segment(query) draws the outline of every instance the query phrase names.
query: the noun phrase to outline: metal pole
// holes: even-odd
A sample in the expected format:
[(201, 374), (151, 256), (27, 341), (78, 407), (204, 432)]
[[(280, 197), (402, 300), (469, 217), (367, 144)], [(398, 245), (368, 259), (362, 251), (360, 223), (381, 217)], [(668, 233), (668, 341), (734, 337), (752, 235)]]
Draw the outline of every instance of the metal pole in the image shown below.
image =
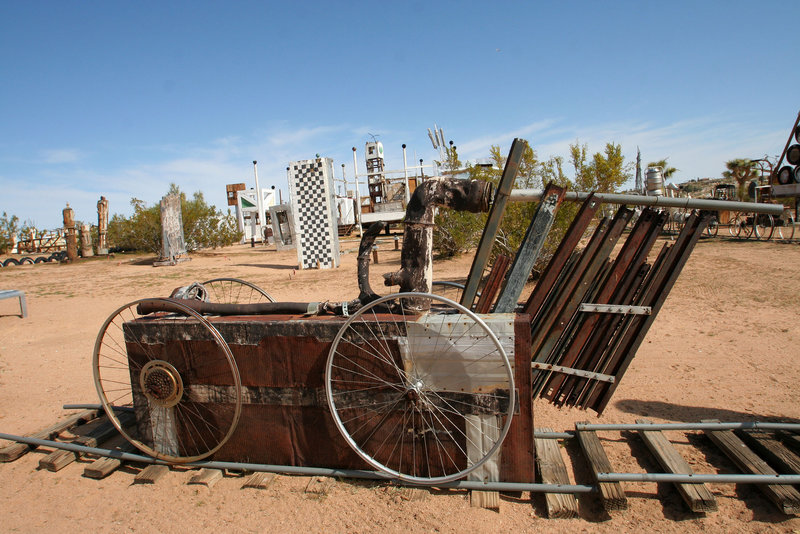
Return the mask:
[(402, 144), (403, 162), (403, 166), (405, 189), (405, 204), (407, 205), (410, 200), (410, 196), (408, 175), (406, 145), (407, 144)]
[(724, 483), (747, 484), (765, 484), (788, 485), (800, 483), (800, 475), (767, 475), (745, 474), (683, 474), (661, 473), (599, 473), (595, 476), (598, 482), (658, 482), (681, 483)]
[(359, 237), (363, 237), (363, 229), (361, 219), (361, 204), (359, 187), (357, 158), (356, 149), (355, 147), (352, 147), (354, 167), (354, 176), (356, 196), (356, 201), (357, 205), (356, 214), (357, 227), (359, 232)]
[[(670, 207), (692, 209), (701, 209), (713, 211), (721, 211), (725, 210), (776, 215), (781, 215), (784, 206), (777, 204), (770, 204), (749, 202), (727, 201), (707, 199), (675, 198), (663, 196), (630, 195), (611, 193), (594, 193), (594, 198), (601, 202), (622, 205), (632, 205), (662, 207)], [(517, 189), (510, 193), (509, 200), (519, 202), (535, 202), (541, 199), (543, 191), (534, 189)], [(565, 193), (565, 200), (582, 202), (588, 198), (591, 193), (574, 191)]]
[(788, 430), (797, 432), (800, 431), (800, 424), (760, 422), (718, 422), (696, 423), (666, 423), (662, 424), (656, 423), (626, 424), (597, 424), (575, 423), (576, 430), (581, 431), (594, 431), (598, 430), (611, 431), (634, 430), (725, 430), (743, 429), (764, 430)]
[(264, 221), (264, 215), (262, 205), (262, 200), (261, 189), (260, 189), (257, 171), (257, 161), (253, 159), (254, 173), (255, 178), (256, 200), (258, 214), (256, 219), (256, 223), (255, 228), (262, 237), (261, 225), (263, 225)]
[[(189, 467), (264, 472), (270, 472), (311, 476), (324, 476), (393, 481), (388, 475), (370, 471), (307, 467), (215, 461), (184, 463), (182, 465)], [(589, 493), (597, 490), (593, 485), (574, 485), (494, 482), (461, 481), (447, 483), (436, 483), (435, 487), (492, 491), (520, 491), (558, 493)], [(78, 453), (98, 455), (126, 461), (154, 464), (170, 465), (169, 463), (147, 456), (115, 450), (90, 447), (74, 444), (0, 433), (0, 439), (33, 445), (66, 450)], [(419, 487), (427, 487), (423, 485), (412, 485)]]

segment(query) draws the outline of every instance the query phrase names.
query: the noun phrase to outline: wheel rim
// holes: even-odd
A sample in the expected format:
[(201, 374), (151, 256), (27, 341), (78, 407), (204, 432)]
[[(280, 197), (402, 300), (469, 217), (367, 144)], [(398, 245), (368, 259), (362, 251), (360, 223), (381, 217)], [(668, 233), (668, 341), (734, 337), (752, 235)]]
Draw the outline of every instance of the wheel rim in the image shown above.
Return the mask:
[[(141, 451), (155, 458), (174, 463), (197, 461), (215, 453), (232, 435), (241, 414), (241, 380), (230, 349), (214, 326), (196, 312), (181, 304), (161, 299), (143, 299), (121, 307), (108, 318), (101, 329), (95, 344), (93, 359), (94, 382), (103, 408), (114, 425), (125, 438)], [(150, 301), (159, 301), (167, 304), (171, 312), (146, 315), (138, 314), (137, 305)], [(129, 425), (120, 419), (120, 409), (134, 410), (137, 424)]]
[(263, 302), (275, 302), (274, 298), (265, 291), (256, 285), (240, 279), (234, 278), (217, 278), (201, 283), (206, 288), (210, 302), (230, 304), (247, 304)]
[[(478, 316), (455, 302), (440, 296), (422, 293), (401, 293), (381, 298), (362, 308), (343, 325), (333, 342), (326, 365), (326, 394), (335, 424), (350, 447), (370, 465), (389, 476), (409, 483), (434, 484), (456, 480), (481, 466), (499, 449), (511, 423), (515, 402), (512, 368), (505, 351), (497, 337)], [(491, 386), (479, 383), (491, 376)], [(430, 312), (416, 311), (429, 306)]]

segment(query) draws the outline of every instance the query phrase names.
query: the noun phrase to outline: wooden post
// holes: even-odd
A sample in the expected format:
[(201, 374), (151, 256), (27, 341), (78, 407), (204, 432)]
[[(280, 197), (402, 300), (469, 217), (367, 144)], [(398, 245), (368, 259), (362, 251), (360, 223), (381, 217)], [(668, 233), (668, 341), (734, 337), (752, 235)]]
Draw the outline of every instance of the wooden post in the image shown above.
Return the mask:
[(81, 236), (81, 253), (82, 257), (90, 257), (94, 255), (92, 244), (91, 232), (91, 228), (89, 224), (82, 224), (80, 232)]
[(66, 208), (62, 211), (65, 233), (67, 249), (67, 258), (69, 262), (73, 262), (77, 260), (78, 256), (77, 237), (75, 225), (74, 212), (67, 202)]
[(108, 225), (108, 200), (102, 195), (97, 204), (98, 220), (98, 232), (97, 255), (107, 255), (108, 253), (107, 235)]

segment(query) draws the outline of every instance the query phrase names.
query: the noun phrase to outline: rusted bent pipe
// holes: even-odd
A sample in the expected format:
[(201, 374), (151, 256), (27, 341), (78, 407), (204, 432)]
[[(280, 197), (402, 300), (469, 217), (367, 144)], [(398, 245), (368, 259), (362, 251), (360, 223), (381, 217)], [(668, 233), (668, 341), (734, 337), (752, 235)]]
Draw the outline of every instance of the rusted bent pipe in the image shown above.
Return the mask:
[(172, 304), (173, 302), (188, 307), (201, 314), (224, 315), (250, 315), (283, 314), (319, 314), (322, 308), (321, 303), (273, 302), (242, 304), (233, 304), (213, 303), (190, 299), (159, 299), (150, 301), (141, 302), (137, 307), (137, 313), (144, 315), (160, 311), (181, 313), (180, 308)]
[(406, 210), (404, 236), (401, 258), (401, 269), (394, 273), (384, 274), (386, 286), (400, 285), (401, 292), (430, 292), (432, 280), (432, 237), (435, 207), (441, 206), (460, 211), (480, 212), (488, 210), (492, 198), (493, 188), (491, 183), (479, 180), (468, 180), (449, 178), (429, 180), (417, 187), (409, 202)]
[(370, 252), (376, 238), (386, 227), (386, 223), (382, 222), (375, 222), (363, 233), (359, 249), (357, 261), (357, 268), (358, 284), (360, 292), (358, 299), (363, 306), (381, 297), (371, 289), (369, 281)]

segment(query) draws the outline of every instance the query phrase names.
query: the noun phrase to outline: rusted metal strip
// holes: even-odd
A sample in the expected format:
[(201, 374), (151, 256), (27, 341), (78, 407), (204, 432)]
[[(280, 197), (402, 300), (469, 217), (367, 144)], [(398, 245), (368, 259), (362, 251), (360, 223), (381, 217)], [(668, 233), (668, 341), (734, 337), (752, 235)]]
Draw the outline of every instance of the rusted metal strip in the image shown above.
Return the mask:
[(543, 197), (530, 224), (512, 265), (504, 286), (497, 301), (494, 311), (498, 313), (510, 313), (514, 311), (524, 286), (528, 279), (546, 238), (551, 228), (558, 209), (563, 199), (565, 189), (548, 183)]
[(479, 298), (474, 311), (477, 313), (489, 313), (489, 312), (508, 270), (511, 261), (510, 257), (503, 255), (498, 255), (492, 267), (489, 275)]
[[(638, 232), (632, 232), (616, 259), (612, 269), (604, 280), (597, 297), (597, 302), (615, 304), (629, 304), (642, 282), (641, 270), (652, 247), (659, 235), (666, 215), (646, 209), (639, 218), (644, 220), (641, 225), (637, 225)], [(575, 342), (578, 338), (574, 338), (571, 350), (578, 350), (578, 356), (571, 366), (579, 369), (594, 370), (600, 368), (604, 352), (622, 321), (619, 316), (603, 315), (596, 315), (588, 318), (584, 324), (588, 331), (588, 336), (582, 346), (576, 346)], [(575, 377), (562, 377), (563, 383), (561, 394), (563, 403), (567, 400), (573, 388), (583, 389), (586, 381)]]
[(649, 300), (653, 311), (651, 316), (638, 316), (640, 326), (635, 333), (630, 336), (630, 342), (623, 344), (615, 359), (620, 360), (618, 366), (612, 361), (613, 367), (609, 368), (617, 378), (616, 382), (607, 386), (597, 388), (589, 401), (592, 408), (599, 413), (603, 411), (613, 394), (620, 379), (626, 371), (636, 352), (683, 268), (699, 238), (711, 218), (710, 214), (697, 215), (692, 213), (672, 250), (674, 261), (667, 260), (662, 281), (657, 287), (653, 287), (651, 294), (643, 296), (643, 300)]
[[(625, 270), (639, 246), (645, 239), (652, 226), (654, 215), (652, 211), (646, 210), (641, 214), (607, 276), (603, 278), (598, 291), (592, 300), (601, 303), (608, 302)], [(580, 326), (572, 337), (572, 341), (563, 356), (553, 363), (567, 367), (576, 367), (575, 363), (598, 321), (599, 316), (581, 316), (579, 320)], [(545, 397), (553, 401), (557, 398), (558, 392), (566, 377), (562, 375), (554, 375), (546, 388)], [(577, 311), (578, 304), (585, 299), (579, 298), (572, 309), (573, 313)], [(573, 302), (577, 296), (573, 295)]]
[(564, 269), (571, 255), (575, 249), (601, 204), (591, 195), (582, 205), (579, 211), (573, 220), (567, 232), (558, 247), (551, 260), (546, 267), (528, 299), (522, 312), (532, 315), (532, 323), (536, 321), (541, 307), (557, 282), (559, 275)]
[(486, 224), (471, 267), (460, 303), (467, 308), (471, 309), (477, 292), (478, 286), (488, 262), (492, 247), (503, 216), (504, 210), (519, 170), (519, 164), (527, 144), (524, 140), (516, 138), (512, 143), (502, 176), (498, 185), (493, 203), (490, 209)]

